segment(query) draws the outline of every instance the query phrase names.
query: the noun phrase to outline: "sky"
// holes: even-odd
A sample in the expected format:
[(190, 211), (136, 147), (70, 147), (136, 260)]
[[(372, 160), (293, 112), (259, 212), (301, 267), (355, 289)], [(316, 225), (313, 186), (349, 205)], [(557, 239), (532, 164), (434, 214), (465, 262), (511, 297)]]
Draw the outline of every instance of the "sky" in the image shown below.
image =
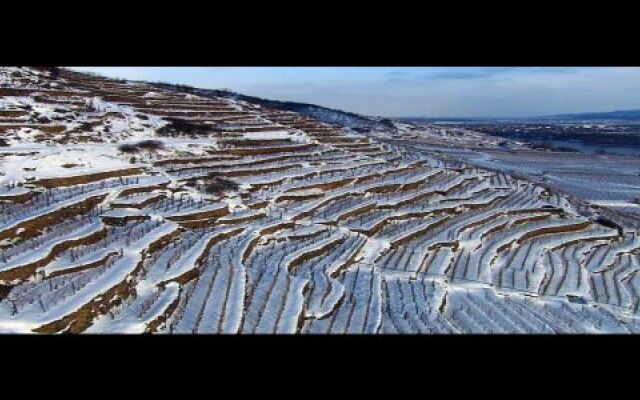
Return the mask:
[(232, 90), (244, 94), (273, 99), (310, 103), (368, 115), (392, 117), (523, 117), (569, 113), (640, 109), (640, 67), (72, 67), (76, 70), (94, 72), (105, 76), (137, 80), (170, 82), (204, 88)]

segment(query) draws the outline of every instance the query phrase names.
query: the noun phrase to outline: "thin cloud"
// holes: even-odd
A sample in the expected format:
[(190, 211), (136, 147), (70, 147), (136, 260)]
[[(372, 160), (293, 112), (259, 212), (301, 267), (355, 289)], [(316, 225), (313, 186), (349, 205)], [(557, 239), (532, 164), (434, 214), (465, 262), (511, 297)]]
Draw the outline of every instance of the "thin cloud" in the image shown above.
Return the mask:
[(493, 72), (473, 71), (454, 71), (448, 72), (439, 72), (423, 76), (422, 79), (442, 79), (446, 80), (453, 79), (473, 79), (486, 78), (486, 77), (495, 75), (497, 74)]
[(530, 74), (565, 74), (578, 72), (579, 68), (569, 67), (453, 67), (448, 69), (434, 70), (426, 68), (424, 72), (392, 71), (387, 74), (387, 81), (391, 83), (402, 83), (414, 80), (465, 80), (470, 79), (474, 80), (510, 76), (518, 76)]

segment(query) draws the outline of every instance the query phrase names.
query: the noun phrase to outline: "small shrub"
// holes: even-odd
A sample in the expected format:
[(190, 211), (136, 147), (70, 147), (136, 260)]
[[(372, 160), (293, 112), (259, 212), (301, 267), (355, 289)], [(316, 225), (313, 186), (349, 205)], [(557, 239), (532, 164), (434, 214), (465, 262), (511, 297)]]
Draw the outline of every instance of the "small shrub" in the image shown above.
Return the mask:
[(130, 154), (137, 153), (143, 150), (150, 151), (156, 151), (160, 149), (164, 148), (164, 144), (160, 141), (154, 140), (146, 140), (135, 143), (126, 143), (118, 145), (118, 150), (124, 153), (128, 153)]
[(238, 189), (238, 185), (237, 183), (227, 179), (219, 177), (211, 179), (204, 185), (202, 189), (205, 193), (212, 194), (220, 194), (229, 191), (234, 191)]
[(559, 147), (555, 149), (557, 150), (555, 151), (562, 152), (568, 152), (566, 153), (573, 152), (578, 152), (578, 151), (572, 148), (566, 147)]
[(141, 150), (139, 148), (132, 144), (121, 144), (118, 146), (118, 150), (124, 153), (137, 153)]
[(530, 147), (533, 149), (540, 150), (551, 151), (554, 149), (553, 146), (547, 143), (543, 143), (541, 144), (534, 144)]
[(163, 149), (164, 147), (164, 143), (160, 141), (156, 140), (146, 140), (139, 142), (135, 145), (141, 149), (150, 150), (156, 150)]
[(201, 184), (194, 182), (187, 183), (187, 186), (193, 187), (205, 193), (210, 194), (220, 195), (225, 192), (238, 190), (239, 185), (235, 182), (230, 180), (224, 177), (218, 172), (211, 172), (203, 179), (203, 183)]
[(96, 112), (100, 111), (96, 105), (94, 104), (93, 100), (88, 100), (86, 103), (86, 111), (89, 112)]
[(49, 71), (49, 75), (52, 80), (57, 80), (59, 77), (61, 72), (59, 67), (48, 67), (47, 70)]
[(207, 124), (195, 122), (180, 119), (170, 118), (168, 124), (157, 130), (157, 134), (166, 136), (187, 135), (206, 135), (216, 130), (216, 128)]

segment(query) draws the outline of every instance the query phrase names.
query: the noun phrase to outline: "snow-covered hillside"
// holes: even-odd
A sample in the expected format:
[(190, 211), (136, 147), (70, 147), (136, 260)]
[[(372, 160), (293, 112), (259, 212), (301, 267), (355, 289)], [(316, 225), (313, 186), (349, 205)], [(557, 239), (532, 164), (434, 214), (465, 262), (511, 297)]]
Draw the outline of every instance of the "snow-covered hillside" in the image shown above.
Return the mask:
[[(303, 112), (287, 111), (243, 98), (220, 97), (193, 89), (117, 81), (73, 72), (25, 68), (0, 68), (0, 333), (300, 333), (627, 333), (640, 331), (640, 241), (636, 229), (592, 214), (574, 199), (526, 179), (458, 162), (432, 149), (399, 140), (424, 134), (411, 125), (381, 120), (366, 133), (354, 131), (359, 119), (312, 106)], [(450, 145), (461, 136), (434, 128), (428, 131)]]

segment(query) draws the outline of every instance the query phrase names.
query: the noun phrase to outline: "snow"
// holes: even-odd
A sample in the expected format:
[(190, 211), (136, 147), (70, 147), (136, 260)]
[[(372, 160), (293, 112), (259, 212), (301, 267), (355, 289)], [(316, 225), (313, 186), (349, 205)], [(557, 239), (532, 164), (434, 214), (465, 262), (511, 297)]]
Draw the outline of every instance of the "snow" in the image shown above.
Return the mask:
[[(10, 155), (0, 159), (0, 166), (5, 174), (0, 177), (0, 185), (15, 182), (22, 182), (28, 177), (41, 178), (73, 176), (130, 168), (130, 164), (116, 155), (115, 147), (91, 145), (80, 147), (70, 147), (65, 149), (51, 148), (39, 150), (39, 154), (26, 156)], [(10, 148), (15, 151), (14, 147)]]
[(58, 235), (55, 242), (51, 242), (44, 246), (38, 248), (34, 251), (24, 253), (16, 257), (11, 258), (8, 263), (0, 263), (0, 271), (4, 271), (16, 268), (23, 265), (27, 265), (44, 258), (50, 253), (55, 246), (66, 241), (73, 241), (93, 234), (103, 229), (103, 225), (98, 221), (96, 220), (78, 230), (74, 231), (69, 234)]
[(21, 186), (16, 187), (12, 187), (0, 186), (0, 196), (9, 198), (11, 197), (15, 197), (27, 194), (31, 192), (31, 190)]
[(288, 131), (283, 130), (281, 131), (271, 131), (249, 132), (243, 133), (243, 138), (249, 140), (257, 140), (261, 139), (264, 140), (285, 139), (289, 139), (295, 136)]
[[(149, 323), (155, 320), (162, 315), (173, 302), (178, 298), (179, 292), (179, 285), (176, 283), (169, 283), (161, 292), (149, 311), (145, 312), (142, 317), (132, 312), (127, 313), (113, 320), (106, 316), (102, 316), (97, 319), (92, 326), (85, 331), (90, 334), (94, 334), (98, 333), (103, 334), (113, 333), (122, 334), (140, 334), (145, 332), (148, 327)], [(139, 290), (137, 304), (146, 299), (147, 292)], [(140, 305), (136, 304), (128, 308), (137, 311)]]
[(153, 199), (165, 193), (161, 192), (153, 191), (155, 192), (142, 193), (129, 196), (125, 198), (118, 198), (111, 203), (114, 204), (133, 207), (144, 203), (148, 200)]
[[(205, 250), (209, 247), (209, 243), (213, 241), (217, 241), (226, 234), (233, 231), (238, 228), (233, 228), (220, 231), (213, 235), (206, 235), (190, 248), (187, 253), (181, 256), (176, 264), (172, 265), (169, 271), (162, 276), (162, 281), (170, 281), (197, 267), (198, 267), (197, 260), (206, 255)], [(153, 283), (152, 278), (149, 283)]]
[[(0, 109), (26, 111), (26, 116), (0, 118), (0, 124), (20, 124), (23, 128), (5, 133), (9, 146), (0, 148), (0, 198), (15, 198), (0, 202), (0, 274), (11, 277), (11, 270), (41, 262), (34, 275), (0, 284), (13, 286), (0, 302), (0, 332), (24, 333), (71, 315), (91, 301), (100, 301), (107, 291), (126, 282), (133, 295), (90, 315), (86, 332), (139, 334), (150, 331), (181, 333), (461, 333), (639, 332), (640, 262), (636, 199), (639, 187), (637, 160), (550, 154), (531, 151), (514, 141), (501, 151), (498, 139), (471, 130), (368, 118), (312, 106), (301, 109), (301, 114), (364, 129), (361, 133), (247, 102), (213, 97), (207, 90), (193, 89), (195, 95), (153, 84), (115, 83), (80, 91), (77, 82), (49, 79), (47, 73), (25, 68), (0, 68), (0, 85), (46, 91), (52, 88), (75, 93), (42, 102), (30, 95), (0, 98)], [(293, 152), (229, 157), (221, 143), (230, 137), (237, 141), (288, 140), (298, 144), (313, 144), (313, 148)], [(88, 184), (46, 190), (31, 181), (38, 179), (87, 175), (136, 167), (140, 172), (126, 179), (111, 178)], [(165, 137), (156, 132), (171, 114), (218, 127), (208, 134)], [(220, 173), (238, 184), (238, 190), (210, 196), (187, 184), (212, 172)], [(98, 196), (105, 199), (87, 215), (55, 222), (46, 216)], [(147, 139), (162, 140), (163, 149), (126, 154), (117, 146)], [(150, 217), (110, 227), (100, 217), (130, 217)], [(94, 234), (93, 243), (53, 252), (56, 245), (73, 243)], [(593, 222), (600, 215), (623, 227), (623, 234)], [(18, 226), (33, 220), (52, 225), (40, 233)], [(552, 189), (559, 186), (590, 201), (585, 205)], [(221, 218), (206, 218), (201, 213), (225, 208), (231, 213)], [(498, 169), (532, 176), (526, 179), (491, 172)], [(171, 217), (200, 218), (197, 223), (170, 222)], [(328, 130), (338, 143), (323, 143), (321, 135)], [(149, 251), (150, 244), (171, 236), (171, 240)], [(587, 171), (597, 171), (603, 183), (596, 184)], [(567, 295), (579, 295), (584, 304), (566, 300)], [(46, 128), (61, 125), (67, 130), (59, 134)], [(123, 100), (121, 104), (103, 99), (106, 94)], [(562, 233), (543, 229), (574, 227)], [(278, 201), (282, 196), (297, 197), (294, 201)], [(165, 197), (142, 208), (149, 199)], [(339, 143), (357, 139), (361, 145)], [(23, 82), (11, 75), (21, 73)]]
[(147, 214), (136, 208), (115, 208), (117, 209), (110, 210), (100, 215), (104, 217), (117, 218), (123, 218), (135, 216), (143, 216)]
[(367, 265), (374, 265), (374, 261), (383, 253), (387, 251), (390, 247), (390, 244), (388, 240), (373, 238), (367, 238), (364, 247), (361, 249), (360, 254), (359, 263)]
[[(174, 223), (166, 223), (155, 229), (129, 246), (123, 249), (123, 256), (111, 267), (102, 274), (82, 288), (71, 297), (54, 305), (43, 312), (39, 312), (34, 306), (18, 314), (22, 323), (23, 332), (28, 332), (34, 328), (60, 319), (74, 312), (84, 305), (104, 294), (107, 290), (124, 281), (142, 259), (142, 252), (152, 243), (180, 228)], [(0, 314), (0, 332), (5, 331), (5, 327), (10, 328), (20, 326), (15, 324), (16, 318)]]
[(282, 312), (282, 316), (278, 322), (276, 330), (276, 333), (283, 334), (291, 334), (296, 333), (299, 319), (303, 309), (305, 299), (303, 293), (309, 281), (305, 278), (294, 278), (289, 291), (286, 296), (285, 304)]

